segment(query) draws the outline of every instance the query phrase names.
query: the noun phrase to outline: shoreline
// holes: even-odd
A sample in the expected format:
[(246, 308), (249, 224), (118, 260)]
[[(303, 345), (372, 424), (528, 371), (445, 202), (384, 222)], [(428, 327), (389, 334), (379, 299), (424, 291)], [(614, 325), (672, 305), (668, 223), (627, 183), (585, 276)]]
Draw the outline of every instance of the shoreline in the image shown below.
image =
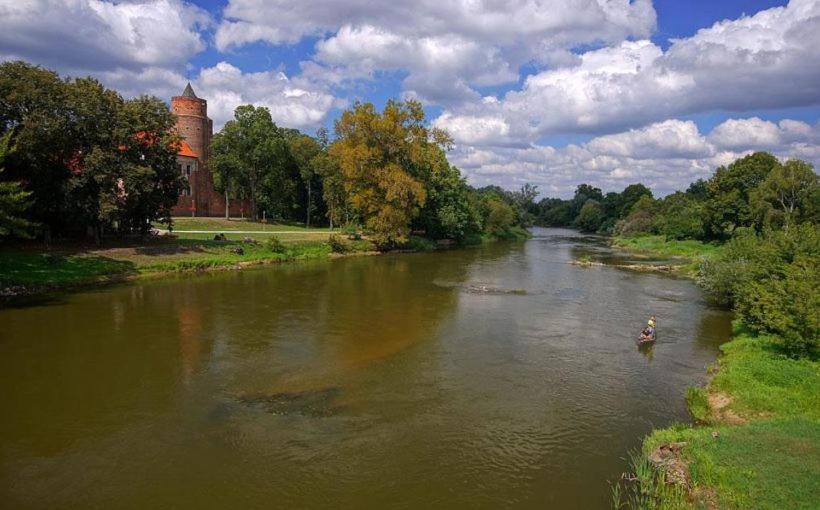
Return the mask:
[[(820, 462), (804, 462), (807, 457), (820, 458), (820, 380), (820, 362), (786, 357), (781, 352), (781, 340), (777, 337), (752, 334), (736, 319), (730, 339), (720, 346), (720, 354), (707, 369), (707, 380), (702, 386), (689, 386), (685, 399), (693, 423), (654, 428), (642, 441), (640, 450), (631, 456), (631, 470), (612, 486), (613, 508), (748, 508), (753, 507), (810, 508), (813, 502), (811, 488), (820, 473)], [(636, 239), (616, 238), (611, 239), (611, 245), (634, 252), (663, 257), (670, 255), (668, 250), (647, 248), (635, 249)], [(691, 270), (677, 274), (692, 279), (698, 275)], [(688, 258), (689, 266), (710, 253)]]
[[(0, 251), (0, 269), (3, 269), (3, 256), (22, 256), (24, 260), (20, 265), (36, 260), (40, 267), (25, 276), (50, 277), (52, 281), (36, 282), (16, 281), (12, 276), (8, 284), (0, 280), (0, 308), (12, 306), (18, 301), (24, 301), (53, 293), (76, 292), (176, 274), (189, 274), (234, 271), (257, 267), (353, 257), (362, 257), (406, 253), (431, 252), (473, 246), (437, 242), (429, 239), (413, 237), (407, 246), (379, 252), (368, 240), (343, 239), (343, 252), (335, 251), (329, 241), (299, 241), (288, 243), (274, 251), (258, 240), (209, 241), (181, 240), (175, 242), (160, 240), (155, 243), (129, 246), (89, 247), (65, 251), (36, 249)], [(62, 269), (54, 267), (55, 262), (99, 262), (104, 259), (96, 274), (55, 281)], [(118, 252), (140, 253), (151, 250), (160, 257), (166, 256), (168, 260), (145, 260), (145, 256), (135, 256), (133, 261)], [(514, 239), (506, 239), (484, 236), (479, 244)], [(5, 261), (6, 266), (13, 266), (14, 261)], [(110, 258), (114, 252), (120, 258)]]

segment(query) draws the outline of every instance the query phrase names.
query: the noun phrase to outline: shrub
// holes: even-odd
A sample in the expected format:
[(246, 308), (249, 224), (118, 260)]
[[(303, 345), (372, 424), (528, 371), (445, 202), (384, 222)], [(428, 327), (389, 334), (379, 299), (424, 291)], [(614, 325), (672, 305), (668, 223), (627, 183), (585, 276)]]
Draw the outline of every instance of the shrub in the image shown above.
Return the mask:
[(351, 240), (361, 240), (362, 238), (360, 229), (358, 225), (350, 223), (342, 227), (341, 232), (345, 235)]
[(328, 242), (331, 248), (332, 252), (337, 253), (345, 253), (350, 251), (350, 247), (346, 241), (340, 236), (335, 234), (331, 234), (328, 239)]
[(820, 227), (808, 223), (781, 231), (765, 231), (761, 236), (749, 231), (741, 231), (728, 243), (720, 256), (703, 264), (699, 281), (708, 292), (719, 300), (733, 305), (738, 317), (754, 331), (775, 334), (784, 340), (786, 348), (792, 355), (817, 355), (820, 332), (820, 294), (816, 290), (820, 277)]
[(265, 247), (270, 251), (274, 253), (286, 253), (286, 247), (282, 241), (276, 236), (272, 236), (265, 240)]

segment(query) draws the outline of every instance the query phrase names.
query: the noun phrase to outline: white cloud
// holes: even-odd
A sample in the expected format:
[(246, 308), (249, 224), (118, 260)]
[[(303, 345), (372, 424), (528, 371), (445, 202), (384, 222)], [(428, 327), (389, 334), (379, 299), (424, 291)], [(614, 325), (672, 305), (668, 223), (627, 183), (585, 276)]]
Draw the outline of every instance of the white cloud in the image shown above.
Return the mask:
[(288, 0), (230, 0), (215, 38), (217, 47), (223, 51), (260, 41), (277, 45), (297, 42), (304, 37), (318, 37), (316, 62), (350, 78), (366, 77), (379, 70), (408, 72), (403, 88), (407, 94), (442, 104), (453, 104), (479, 98), (475, 87), (516, 82), (523, 63), (553, 64), (571, 59), (566, 49), (583, 44), (610, 44), (632, 37), (647, 37), (655, 27), (655, 13), (650, 0), (516, 0), (493, 2), (421, 0), (414, 2), (351, 0), (341, 5), (333, 0), (302, 0), (297, 10)]
[[(544, 135), (561, 132), (609, 132), (679, 115), (716, 109), (744, 110), (814, 104), (820, 101), (820, 4), (818, 0), (793, 0), (787, 7), (768, 9), (753, 16), (718, 23), (700, 31), (690, 38), (678, 40), (665, 52), (650, 41), (626, 41), (617, 45), (584, 53), (577, 64), (541, 72), (528, 77), (521, 90), (509, 92), (497, 102), (460, 105), (445, 111), (436, 123), (456, 133), (470, 130), (463, 127), (489, 117), (503, 120), (509, 127), (508, 138), (530, 142)], [(465, 143), (508, 144), (508, 139), (458, 140)]]
[[(207, 100), (209, 115), (214, 121), (216, 131), (232, 117), (236, 107), (243, 104), (251, 104), (268, 107), (274, 121), (285, 127), (303, 128), (316, 126), (322, 123), (333, 108), (344, 107), (344, 102), (336, 98), (323, 87), (301, 78), (290, 79), (282, 72), (273, 70), (247, 73), (226, 62), (221, 62), (212, 67), (204, 68), (190, 80), (198, 96)], [(116, 88), (126, 95), (152, 94), (167, 100), (181, 93), (188, 79), (178, 73), (160, 68), (148, 68), (137, 72), (122, 70), (101, 73), (100, 78), (109, 85)]]
[(138, 2), (118, 2), (95, 0), (0, 0), (0, 54), (8, 58), (24, 58), (64, 72), (87, 72), (120, 68), (134, 69), (148, 66), (183, 67), (194, 54), (206, 49), (199, 30), (213, 22), (206, 11), (178, 0), (146, 0)]
[(559, 148), (535, 144), (523, 148), (459, 146), (450, 155), (451, 161), (466, 173), (470, 182), (476, 185), (497, 184), (513, 189), (527, 182), (539, 185), (543, 193), (550, 195), (570, 196), (579, 183), (589, 183), (608, 191), (619, 191), (630, 183), (643, 182), (660, 195), (684, 189), (694, 180), (709, 177), (718, 166), (725, 165), (751, 151), (762, 149), (755, 142), (739, 143), (748, 132), (766, 124), (765, 131), (776, 130), (766, 135), (766, 148), (781, 158), (796, 157), (817, 164), (820, 160), (818, 145), (820, 138), (820, 124), (810, 125), (796, 120), (783, 120), (777, 125), (757, 118), (730, 119), (717, 126), (707, 135), (702, 134), (693, 122), (673, 119), (651, 124), (641, 128), (594, 138), (587, 143)]

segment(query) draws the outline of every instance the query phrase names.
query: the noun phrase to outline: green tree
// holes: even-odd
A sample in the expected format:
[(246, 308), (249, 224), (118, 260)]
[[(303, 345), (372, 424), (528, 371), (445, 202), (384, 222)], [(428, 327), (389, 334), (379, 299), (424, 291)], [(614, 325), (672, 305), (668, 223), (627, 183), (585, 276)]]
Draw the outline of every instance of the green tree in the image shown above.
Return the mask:
[(426, 231), (427, 235), (435, 239), (452, 239), (460, 242), (469, 236), (478, 234), (481, 228), (479, 214), (470, 201), (468, 188), (458, 169), (449, 164), (446, 159), (443, 151), (439, 152), (440, 161), (434, 166), (426, 186), (427, 199), (415, 223), (419, 229)]
[(761, 225), (788, 228), (790, 224), (817, 219), (820, 196), (818, 192), (818, 178), (811, 164), (798, 160), (790, 160), (782, 165), (778, 164), (750, 195), (751, 205)]
[(661, 202), (660, 209), (655, 222), (658, 232), (670, 240), (695, 239), (702, 239), (705, 233), (703, 222), (703, 205), (687, 193), (677, 192), (664, 198)]
[(738, 228), (751, 226), (756, 222), (750, 204), (750, 194), (768, 175), (779, 163), (773, 155), (763, 152), (758, 152), (737, 160), (726, 167), (719, 167), (715, 174), (707, 183), (708, 196), (705, 205), (705, 227), (708, 235), (717, 238), (727, 238)]
[(298, 169), (299, 175), (306, 189), (306, 210), (305, 223), (306, 227), (310, 227), (310, 219), (314, 210), (313, 197), (314, 181), (318, 178), (320, 173), (318, 166), (321, 164), (318, 159), (322, 152), (322, 148), (317, 140), (307, 135), (301, 134), (297, 136), (291, 137), (288, 141), (289, 149)]
[[(23, 217), (30, 204), (30, 193), (23, 190), (18, 182), (0, 182), (0, 237), (11, 236), (29, 238), (32, 224)], [(0, 138), (0, 177), (4, 169), (3, 165), (7, 155), (12, 132), (8, 132)]]
[(582, 207), (579, 214), (574, 221), (574, 225), (582, 231), (585, 232), (597, 232), (600, 228), (605, 220), (605, 215), (600, 203), (593, 199), (589, 199)]
[(419, 213), (427, 200), (426, 184), (435, 166), (441, 163), (440, 151), (451, 143), (448, 135), (441, 130), (427, 128), (421, 103), (414, 101), (403, 102), (390, 100), (380, 114), (371, 103), (357, 103), (352, 109), (345, 111), (335, 124), (337, 138), (330, 148), (330, 153), (342, 171), (346, 190), (352, 205), (360, 214), (378, 246), (387, 247), (407, 242), (411, 223)]
[(631, 211), (634, 204), (643, 197), (654, 198), (651, 190), (641, 183), (628, 185), (620, 195), (620, 202), (621, 208), (618, 217), (623, 218), (627, 216)]
[(716, 299), (733, 306), (739, 318), (755, 331), (776, 334), (785, 341), (785, 347), (794, 355), (816, 355), (820, 338), (820, 294), (816, 290), (820, 281), (820, 228), (815, 224), (804, 223), (785, 230), (766, 230), (760, 235), (749, 229), (742, 229), (728, 242), (719, 256), (704, 261), (699, 282)]
[(214, 171), (218, 174), (230, 175), (239, 192), (250, 200), (251, 218), (257, 219), (257, 206), (261, 198), (267, 206), (277, 209), (278, 213), (286, 212), (287, 208), (285, 201), (292, 193), (291, 183), (287, 182), (289, 155), (287, 145), (281, 132), (273, 122), (268, 108), (250, 105), (241, 105), (235, 109), (234, 118), (227, 122), (212, 145)]

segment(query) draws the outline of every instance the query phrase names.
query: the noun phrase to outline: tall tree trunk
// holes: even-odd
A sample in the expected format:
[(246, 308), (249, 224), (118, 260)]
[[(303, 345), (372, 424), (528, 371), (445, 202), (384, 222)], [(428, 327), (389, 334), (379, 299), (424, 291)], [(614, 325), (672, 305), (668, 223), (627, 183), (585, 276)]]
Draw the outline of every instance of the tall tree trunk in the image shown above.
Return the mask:
[(226, 186), (225, 193), (225, 217), (226, 219), (230, 219), (229, 206), (229, 195), (227, 187)]

